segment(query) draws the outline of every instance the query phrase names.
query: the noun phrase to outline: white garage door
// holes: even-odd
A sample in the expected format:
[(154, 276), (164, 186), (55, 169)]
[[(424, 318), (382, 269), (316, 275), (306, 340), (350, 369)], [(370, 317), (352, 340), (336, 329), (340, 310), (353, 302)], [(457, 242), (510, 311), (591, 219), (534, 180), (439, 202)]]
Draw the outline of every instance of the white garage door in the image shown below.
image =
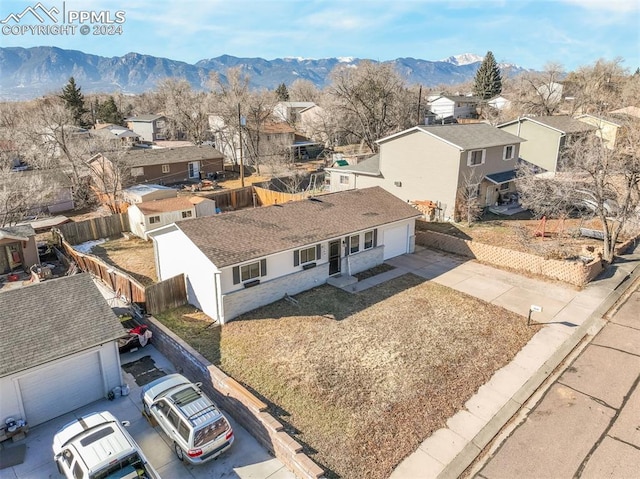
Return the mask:
[(32, 427), (104, 397), (105, 393), (98, 352), (66, 360), (19, 379), (19, 384), (27, 421)]
[(403, 225), (401, 226), (384, 231), (384, 260), (407, 253), (407, 225)]

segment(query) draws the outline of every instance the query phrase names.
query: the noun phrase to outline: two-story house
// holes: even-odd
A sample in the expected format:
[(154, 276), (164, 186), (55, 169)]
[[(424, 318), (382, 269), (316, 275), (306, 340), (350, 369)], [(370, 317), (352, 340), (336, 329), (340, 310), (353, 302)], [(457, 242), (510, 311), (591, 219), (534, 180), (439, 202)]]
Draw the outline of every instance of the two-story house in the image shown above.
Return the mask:
[(567, 115), (554, 116), (523, 117), (498, 125), (501, 130), (518, 136), (526, 140), (520, 150), (520, 158), (540, 168), (545, 171), (554, 172), (558, 170), (562, 152), (567, 141), (577, 137), (595, 132), (597, 127), (582, 121), (578, 121)]
[(151, 143), (160, 140), (166, 139), (166, 118), (162, 115), (141, 115), (132, 117), (126, 119), (127, 128), (137, 134), (142, 141)]
[(519, 156), (520, 144), (524, 139), (484, 123), (424, 126), (417, 126), (379, 140), (380, 149), (378, 154), (358, 164), (326, 169), (330, 176), (330, 191), (379, 186), (405, 201), (431, 201), (440, 205), (442, 219), (456, 218), (456, 206), (461, 199), (462, 189), (475, 186), (480, 205), (489, 206), (507, 198), (515, 191), (516, 164)]

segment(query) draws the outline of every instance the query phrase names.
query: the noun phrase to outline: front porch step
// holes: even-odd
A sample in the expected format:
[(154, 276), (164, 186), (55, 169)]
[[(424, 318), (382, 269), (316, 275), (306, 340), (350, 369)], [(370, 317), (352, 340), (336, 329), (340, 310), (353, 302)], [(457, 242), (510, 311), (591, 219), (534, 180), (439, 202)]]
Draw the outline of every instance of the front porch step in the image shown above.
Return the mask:
[(357, 283), (358, 279), (356, 277), (348, 275), (339, 275), (328, 278), (327, 282), (328, 284), (339, 288), (343, 288), (350, 285)]

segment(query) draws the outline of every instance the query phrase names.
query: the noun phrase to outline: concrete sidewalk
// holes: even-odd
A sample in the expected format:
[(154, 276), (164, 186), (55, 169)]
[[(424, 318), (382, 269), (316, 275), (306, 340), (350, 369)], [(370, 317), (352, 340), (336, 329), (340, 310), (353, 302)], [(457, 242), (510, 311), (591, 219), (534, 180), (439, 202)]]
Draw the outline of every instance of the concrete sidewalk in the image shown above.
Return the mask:
[(539, 387), (542, 383), (584, 337), (598, 332), (604, 324), (602, 317), (632, 282), (628, 277), (640, 274), (640, 247), (611, 267), (599, 278), (580, 291), (571, 286), (529, 278), (450, 255), (418, 247), (415, 254), (397, 257), (387, 261), (395, 269), (349, 286), (350, 291), (359, 291), (409, 272), (497, 305), (526, 317), (531, 305), (541, 306), (542, 312), (532, 314), (532, 321), (546, 324), (515, 357), (510, 363), (501, 369), (466, 403), (464, 409), (447, 420), (447, 427), (436, 431), (394, 470), (389, 479), (455, 478), (460, 475)]

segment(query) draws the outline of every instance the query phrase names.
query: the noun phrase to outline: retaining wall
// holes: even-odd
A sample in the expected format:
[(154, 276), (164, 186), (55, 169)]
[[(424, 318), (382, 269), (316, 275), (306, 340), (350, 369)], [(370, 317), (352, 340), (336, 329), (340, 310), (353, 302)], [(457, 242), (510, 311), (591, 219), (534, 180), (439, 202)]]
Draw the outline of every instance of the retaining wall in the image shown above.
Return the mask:
[(416, 235), (416, 244), (445, 251), (464, 256), (474, 258), (484, 263), (542, 276), (582, 287), (594, 278), (604, 270), (604, 262), (600, 259), (595, 259), (587, 264), (580, 261), (565, 261), (545, 258), (531, 254), (516, 251), (463, 239), (440, 233), (428, 231), (418, 231)]
[(257, 440), (289, 468), (299, 479), (314, 479), (323, 478), (324, 470), (302, 452), (302, 446), (284, 430), (283, 425), (267, 411), (268, 406), (252, 394), (244, 387), (219, 369), (154, 318), (151, 316), (140, 319), (153, 332), (153, 345), (175, 365), (180, 373), (192, 380), (202, 382), (202, 389), (223, 409), (254, 436)]

